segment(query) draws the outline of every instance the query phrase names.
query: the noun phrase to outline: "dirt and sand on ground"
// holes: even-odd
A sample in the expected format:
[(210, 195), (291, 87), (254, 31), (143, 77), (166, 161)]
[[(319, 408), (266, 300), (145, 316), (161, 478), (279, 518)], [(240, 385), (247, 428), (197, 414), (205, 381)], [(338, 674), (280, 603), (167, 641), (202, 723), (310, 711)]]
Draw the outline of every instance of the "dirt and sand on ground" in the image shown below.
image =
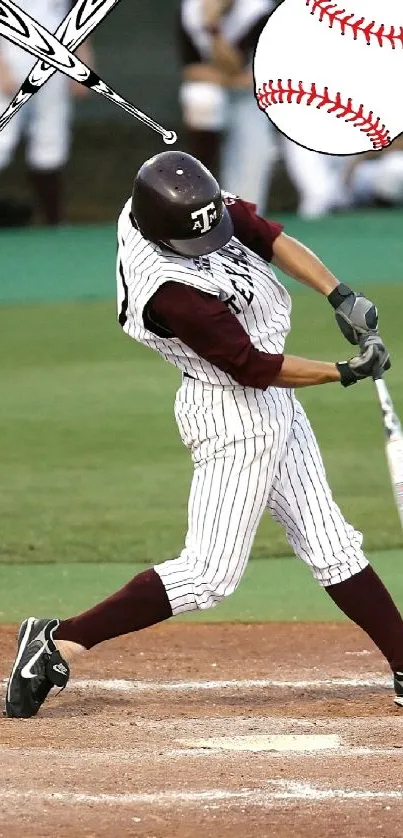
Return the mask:
[[(0, 719), (0, 836), (15, 838), (28, 834), (33, 838), (63, 838), (125, 836), (144, 838), (192, 838), (210, 832), (214, 838), (300, 837), (347, 838), (400, 837), (403, 800), (403, 711), (395, 707), (387, 665), (362, 632), (347, 624), (194, 624), (172, 623), (102, 645), (78, 661), (66, 691), (48, 700), (37, 717), (30, 720)], [(16, 626), (1, 628), (0, 678), (6, 679), (14, 653)]]

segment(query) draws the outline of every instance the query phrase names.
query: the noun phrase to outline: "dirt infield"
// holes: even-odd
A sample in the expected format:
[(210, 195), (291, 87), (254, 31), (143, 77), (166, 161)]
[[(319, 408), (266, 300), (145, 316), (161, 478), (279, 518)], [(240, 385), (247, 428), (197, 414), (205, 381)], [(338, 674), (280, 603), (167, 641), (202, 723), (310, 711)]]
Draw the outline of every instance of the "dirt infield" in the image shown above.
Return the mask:
[[(28, 834), (33, 838), (103, 838), (115, 835), (148, 838), (189, 838), (209, 833), (214, 838), (255, 838), (263, 836), (310, 838), (364, 838), (401, 836), (401, 815), (403, 803), (403, 713), (393, 703), (388, 670), (379, 654), (362, 633), (347, 625), (309, 624), (200, 625), (171, 623), (105, 645), (78, 662), (67, 690), (47, 703), (36, 720), (0, 720), (0, 837), (15, 838)], [(14, 650), (15, 627), (2, 627), (1, 634), (0, 679), (6, 678)]]

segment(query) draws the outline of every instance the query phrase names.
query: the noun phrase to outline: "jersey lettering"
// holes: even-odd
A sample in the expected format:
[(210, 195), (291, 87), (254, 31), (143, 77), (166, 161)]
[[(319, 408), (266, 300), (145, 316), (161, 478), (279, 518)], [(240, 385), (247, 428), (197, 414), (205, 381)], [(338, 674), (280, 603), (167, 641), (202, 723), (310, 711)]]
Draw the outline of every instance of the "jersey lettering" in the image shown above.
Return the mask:
[(228, 299), (224, 301), (226, 306), (235, 314), (241, 314), (242, 310), (239, 305), (235, 294), (231, 295)]
[[(253, 281), (250, 274), (250, 267), (246, 253), (243, 248), (230, 242), (224, 249), (223, 260), (223, 264), (226, 274), (229, 278), (232, 286), (238, 295), (242, 297), (248, 307), (250, 306), (254, 298), (253, 287)], [(231, 295), (227, 302), (235, 313), (239, 314), (242, 310), (239, 306), (240, 302), (235, 295)], [(243, 280), (250, 288), (246, 288), (238, 280)]]
[(246, 251), (242, 246), (234, 244), (230, 242), (223, 249), (227, 257), (240, 264), (248, 265), (248, 257)]
[(246, 302), (247, 306), (250, 306), (253, 300), (254, 296), (253, 292), (237, 284), (235, 280), (231, 279), (231, 283), (234, 289)]
[(231, 266), (224, 263), (225, 270), (226, 274), (230, 277), (234, 276), (243, 279), (253, 288), (253, 282), (248, 272), (242, 271), (237, 271)]

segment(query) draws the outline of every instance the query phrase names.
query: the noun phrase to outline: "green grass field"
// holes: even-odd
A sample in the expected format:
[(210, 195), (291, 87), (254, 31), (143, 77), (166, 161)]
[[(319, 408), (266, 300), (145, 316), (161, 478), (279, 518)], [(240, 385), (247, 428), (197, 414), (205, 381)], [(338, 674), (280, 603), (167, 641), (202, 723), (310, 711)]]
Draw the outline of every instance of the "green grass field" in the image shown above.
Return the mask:
[[(21, 305), (6, 305), (0, 308), (1, 393), (0, 434), (2, 442), (1, 521), (1, 561), (6, 562), (154, 562), (178, 555), (186, 528), (186, 503), (191, 474), (190, 459), (178, 436), (173, 416), (173, 397), (180, 378), (173, 368), (123, 335), (116, 324), (114, 300), (110, 301)], [(383, 450), (383, 437), (371, 381), (346, 390), (335, 384), (300, 392), (316, 431), (334, 493), (346, 516), (364, 532), (367, 550), (401, 547), (402, 537), (393, 502)], [(293, 330), (286, 347), (291, 353), (331, 360), (349, 356), (352, 350), (334, 326), (332, 310), (321, 297), (295, 286)], [(402, 410), (403, 351), (400, 340), (400, 285), (372, 285), (368, 286), (382, 313), (381, 331), (392, 352), (394, 366), (387, 378), (398, 409)], [(267, 518), (262, 522), (253, 550), (253, 557), (280, 556), (290, 552), (281, 529)]]
[[(68, 617), (92, 606), (126, 583), (137, 573), (144, 569), (144, 565), (114, 562), (95, 564), (62, 563), (54, 564), (0, 564), (0, 623), (18, 623), (28, 615), (56, 615), (60, 618)], [(218, 622), (226, 621), (239, 622), (292, 621), (342, 621), (346, 619), (312, 577), (310, 571), (302, 562), (288, 556), (249, 562), (241, 583), (233, 595), (222, 602), (217, 608), (181, 615), (175, 621)], [(389, 550), (370, 555), (371, 561), (398, 604), (403, 603), (403, 577), (401, 571), (401, 550)]]

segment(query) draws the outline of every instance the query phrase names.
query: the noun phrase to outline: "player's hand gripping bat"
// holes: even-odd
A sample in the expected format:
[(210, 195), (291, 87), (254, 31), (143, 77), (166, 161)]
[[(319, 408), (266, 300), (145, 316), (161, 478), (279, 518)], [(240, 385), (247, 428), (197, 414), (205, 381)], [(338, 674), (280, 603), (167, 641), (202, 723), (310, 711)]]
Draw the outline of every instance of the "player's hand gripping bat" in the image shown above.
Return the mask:
[[(78, 0), (55, 32), (55, 36), (68, 50), (75, 51), (107, 16), (121, 0)], [(55, 68), (39, 60), (32, 69), (18, 92), (0, 118), (0, 132), (18, 112), (30, 99), (56, 72)]]
[(383, 379), (381, 370), (377, 370), (374, 374), (373, 378), (378, 398), (382, 413), (384, 430), (386, 438), (385, 448), (388, 467), (400, 521), (403, 529), (403, 431), (398, 417), (394, 409), (393, 403), (387, 387)]
[[(69, 49), (37, 22), (10, 0), (0, 0), (0, 35), (43, 61), (46, 65), (50, 65), (86, 87), (93, 90), (116, 104), (120, 107), (155, 131), (161, 134), (165, 142), (170, 144), (176, 142), (177, 137), (174, 131), (168, 131), (119, 95), (110, 87), (93, 71), (71, 53)], [(22, 91), (27, 92), (32, 92), (30, 88), (25, 91), (23, 86)]]

